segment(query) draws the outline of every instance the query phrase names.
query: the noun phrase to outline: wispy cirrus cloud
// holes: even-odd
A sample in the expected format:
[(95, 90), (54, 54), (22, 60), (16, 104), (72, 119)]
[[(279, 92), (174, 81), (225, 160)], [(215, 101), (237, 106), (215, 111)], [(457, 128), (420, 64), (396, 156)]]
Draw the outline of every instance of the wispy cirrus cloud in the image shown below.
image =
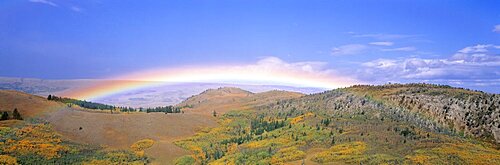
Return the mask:
[(402, 47), (394, 48), (384, 49), (380, 49), (383, 51), (415, 51), (416, 49), (416, 48), (412, 46), (407, 46), (409, 47)]
[(59, 6), (55, 3), (51, 1), (47, 0), (29, 0), (30, 2), (43, 4), (48, 5), (55, 7), (57, 7)]
[(71, 8), (70, 6), (70, 10), (71, 10), (75, 12), (82, 12), (83, 11), (82, 8), (76, 6), (72, 6)]
[(392, 42), (386, 41), (382, 41), (380, 42), (372, 42), (368, 43), (371, 45), (380, 46), (391, 46), (395, 44)]
[(398, 34), (387, 34), (383, 33), (369, 34), (364, 34), (350, 33), (348, 34), (352, 34), (353, 37), (364, 38), (371, 38), (381, 40), (391, 40), (396, 39), (413, 38), (419, 36), (417, 35)]
[(348, 45), (344, 45), (332, 48), (331, 54), (334, 55), (351, 55), (358, 54), (363, 52), (368, 48), (366, 45), (358, 44), (346, 44)]
[(496, 25), (495, 24), (493, 31), (493, 32), (500, 33), (500, 24)]
[[(48, 5), (54, 7), (59, 7), (59, 4), (57, 4), (54, 2), (50, 0), (29, 0), (29, 2), (41, 4)], [(64, 5), (60, 5), (64, 8), (67, 8), (72, 11), (77, 12), (81, 12), (84, 10), (80, 7), (75, 5), (68, 5), (62, 4)]]

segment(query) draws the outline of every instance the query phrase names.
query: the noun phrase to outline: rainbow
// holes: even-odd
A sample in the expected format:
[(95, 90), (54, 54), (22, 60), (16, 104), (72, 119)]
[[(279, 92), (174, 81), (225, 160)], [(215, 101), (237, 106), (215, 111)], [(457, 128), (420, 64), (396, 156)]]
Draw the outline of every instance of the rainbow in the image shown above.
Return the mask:
[(277, 67), (270, 65), (247, 65), (245, 66), (223, 66), (201, 67), (184, 67), (161, 69), (156, 69), (137, 72), (110, 78), (108, 81), (103, 81), (94, 85), (73, 90), (63, 93), (64, 96), (81, 99), (90, 100), (99, 98), (126, 91), (170, 83), (196, 82), (215, 83), (228, 83), (239, 84), (262, 85), (280, 85), (298, 87), (314, 87), (318, 88), (331, 89), (348, 86), (361, 83), (354, 79), (347, 77), (335, 75), (329, 71), (319, 72), (315, 72), (302, 69), (292, 69), (289, 67)]

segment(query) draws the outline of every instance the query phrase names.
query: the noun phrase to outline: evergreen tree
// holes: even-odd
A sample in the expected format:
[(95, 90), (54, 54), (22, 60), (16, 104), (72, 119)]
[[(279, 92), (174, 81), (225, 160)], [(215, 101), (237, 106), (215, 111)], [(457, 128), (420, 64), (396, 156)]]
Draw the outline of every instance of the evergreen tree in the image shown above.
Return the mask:
[(212, 116), (217, 117), (217, 113), (214, 109), (213, 114), (214, 115)]
[(9, 116), (7, 112), (3, 112), (0, 118), (0, 120), (8, 120), (9, 118)]
[(50, 100), (52, 100), (52, 95), (48, 95), (47, 99)]
[(18, 120), (23, 120), (23, 118), (22, 118), (20, 113), (18, 111), (16, 107), (13, 112), (13, 119)]

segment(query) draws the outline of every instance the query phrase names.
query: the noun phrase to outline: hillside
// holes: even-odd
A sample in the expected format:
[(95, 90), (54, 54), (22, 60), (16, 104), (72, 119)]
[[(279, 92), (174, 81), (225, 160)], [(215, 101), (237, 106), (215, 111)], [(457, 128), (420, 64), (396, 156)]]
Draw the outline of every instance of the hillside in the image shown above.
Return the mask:
[(300, 109), (316, 109), (325, 113), (333, 113), (344, 112), (353, 114), (362, 112), (365, 113), (376, 114), (377, 117), (382, 117), (391, 118), (395, 120), (403, 120), (434, 131), (458, 134), (462, 136), (471, 136), (492, 142), (500, 143), (500, 108), (500, 95), (486, 93), (442, 86), (423, 84), (412, 84), (404, 85), (392, 84), (394, 85), (376, 86), (356, 86), (348, 88), (335, 90), (307, 96), (303, 98), (284, 103), (284, 105), (271, 107), (274, 109), (291, 109), (295, 108)]
[(243, 164), (251, 162), (278, 164), (427, 164), (494, 164), (500, 162), (500, 147), (497, 140), (498, 118), (498, 95), (444, 86), (424, 84), (393, 84), (380, 86), (356, 86), (278, 101), (241, 111), (230, 111), (218, 118), (219, 127), (203, 131), (192, 137), (175, 142), (178, 146), (191, 150), (191, 154), (180, 158), (178, 162), (189, 162), (221, 164)]
[(222, 87), (224, 88), (213, 89), (209, 89), (197, 95), (188, 98), (176, 106), (183, 107), (183, 110), (187, 113), (195, 113), (207, 115), (212, 115), (213, 111), (215, 111), (220, 114), (223, 114), (231, 110), (241, 110), (250, 109), (257, 106), (269, 104), (277, 101), (300, 97), (304, 95), (299, 93), (294, 92), (280, 91), (271, 91), (258, 93), (254, 93), (237, 88), (231, 87)]
[(461, 134), (463, 136), (471, 136), (488, 140), (495, 141), (500, 144), (500, 95), (449, 87), (450, 86), (442, 86), (419, 84), (401, 85), (396, 84), (379, 87), (375, 86), (356, 86), (347, 90), (361, 96), (370, 97), (376, 100), (382, 101), (390, 105), (401, 107), (412, 113), (420, 114), (427, 117), (432, 118), (433, 121), (446, 126), (455, 133)]
[[(45, 98), (21, 92), (0, 90), (0, 110), (6, 110), (10, 112), (16, 107), (25, 120), (12, 120), (0, 121), (0, 132), (2, 141), (9, 141), (9, 143), (0, 143), (0, 153), (15, 156), (22, 163), (27, 163), (34, 160), (38, 162), (49, 162), (59, 164), (88, 162), (92, 161), (105, 162), (114, 159), (114, 163), (150, 162), (152, 163), (171, 162), (177, 157), (188, 152), (176, 146), (172, 142), (177, 139), (184, 138), (194, 135), (197, 131), (203, 128), (216, 126), (215, 121), (209, 117), (195, 114), (172, 114), (139, 112), (131, 113), (117, 113), (111, 114), (106, 110), (92, 110), (74, 106), (70, 107), (57, 101), (50, 101)], [(134, 151), (130, 149), (132, 145), (144, 139), (149, 139), (153, 142), (152, 146), (143, 149), (140, 154), (134, 156)], [(133, 154), (123, 158), (116, 158), (121, 154)], [(72, 154), (66, 154), (67, 150), (75, 150)], [(73, 157), (79, 153), (83, 155), (77, 158)], [(109, 156), (99, 154), (112, 154)], [(89, 152), (84, 154), (79, 152)]]
[(34, 117), (48, 113), (56, 110), (65, 106), (64, 104), (55, 102), (49, 101), (45, 98), (38, 96), (33, 95), (11, 90), (0, 90), (0, 111), (12, 111), (16, 107), (23, 117)]
[[(75, 109), (59, 102), (49, 101), (45, 98), (15, 91), (0, 90), (0, 110), (10, 111), (16, 107), (24, 120), (19, 120), (12, 118), (0, 121), (0, 152), (0, 164), (77, 164), (88, 163), (92, 164), (109, 162), (113, 160), (118, 160), (123, 163), (144, 163), (150, 161), (150, 158), (135, 154), (132, 150), (111, 150), (89, 143), (76, 143), (70, 140), (65, 136), (54, 130), (54, 127), (60, 127), (57, 123), (46, 120), (61, 112), (68, 111), (79, 111), (84, 109), (79, 108)], [(81, 118), (91, 121), (92, 119)], [(91, 112), (82, 112), (86, 114)], [(73, 121), (72, 124), (77, 124)]]
[(193, 136), (199, 130), (206, 127), (213, 127), (217, 126), (214, 120), (201, 115), (193, 114), (175, 114), (153, 113), (124, 113), (120, 114), (98, 113), (94, 113), (76, 110), (66, 109), (51, 114), (47, 119), (51, 124), (55, 130), (66, 138), (74, 142), (93, 145), (102, 146), (108, 149), (127, 150), (132, 144), (143, 139), (152, 139), (154, 142), (153, 146), (145, 151), (146, 155), (152, 158), (154, 163), (163, 162), (170, 162), (177, 157), (187, 152), (171, 143), (179, 139)]

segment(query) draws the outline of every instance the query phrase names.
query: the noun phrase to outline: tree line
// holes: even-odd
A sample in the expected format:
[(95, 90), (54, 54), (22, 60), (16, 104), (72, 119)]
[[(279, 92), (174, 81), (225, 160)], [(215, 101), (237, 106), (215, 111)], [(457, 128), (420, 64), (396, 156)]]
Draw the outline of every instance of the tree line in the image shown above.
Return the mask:
[(90, 109), (109, 110), (113, 110), (117, 107), (110, 105), (104, 104), (91, 102), (83, 100), (74, 99), (70, 98), (60, 97), (54, 95), (50, 95), (46, 98), (49, 100), (56, 101), (64, 103), (71, 105), (72, 104), (77, 105), (81, 107)]
[(60, 97), (53, 95), (48, 95), (47, 100), (56, 101), (68, 104), (68, 106), (75, 105), (77, 105), (84, 108), (90, 109), (107, 110), (111, 110), (113, 113), (113, 110), (118, 110), (122, 112), (144, 112), (148, 113), (153, 112), (174, 113), (182, 113), (181, 108), (169, 105), (170, 106), (162, 106), (151, 108), (142, 108), (122, 107), (118, 107), (116, 106), (99, 103), (92, 102), (84, 100), (73, 99), (73, 98)]
[(163, 106), (163, 107), (147, 108), (145, 109), (146, 113), (155, 112), (173, 113), (181, 113), (181, 111), (179, 107), (169, 106)]

